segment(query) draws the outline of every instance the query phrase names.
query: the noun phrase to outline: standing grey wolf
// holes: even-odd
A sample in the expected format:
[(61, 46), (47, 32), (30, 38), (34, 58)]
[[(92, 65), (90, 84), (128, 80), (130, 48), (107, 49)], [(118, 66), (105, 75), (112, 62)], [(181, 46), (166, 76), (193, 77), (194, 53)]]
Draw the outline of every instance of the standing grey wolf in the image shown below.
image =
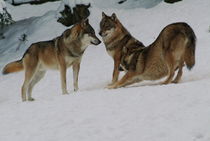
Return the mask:
[[(130, 42), (123, 42), (125, 37), (125, 30), (114, 13), (111, 17), (106, 16), (103, 12), (103, 17), (101, 23), (101, 29), (100, 33), (107, 48), (119, 48), (116, 44), (117, 41), (121, 39), (123, 44), (121, 44), (122, 47), (118, 50), (122, 50), (119, 58), (115, 55), (120, 52), (117, 51), (113, 52), (108, 52), (109, 54), (113, 54), (114, 58), (120, 62), (124, 62), (127, 71), (122, 79), (108, 86), (108, 88), (117, 88), (126, 86), (130, 84), (144, 80), (157, 80), (167, 76), (166, 80), (162, 84), (174, 83), (178, 83), (180, 80), (183, 72), (182, 69), (185, 64), (189, 70), (192, 69), (195, 63), (195, 55), (196, 41), (196, 37), (193, 30), (188, 24), (184, 23), (174, 23), (167, 26), (163, 29), (155, 41), (147, 47), (145, 47), (134, 49), (126, 44)], [(177, 76), (173, 79), (176, 70), (178, 70)]]
[(102, 15), (102, 19), (100, 23), (100, 30), (99, 35), (103, 37), (102, 38), (106, 48), (106, 50), (111, 57), (113, 58), (114, 62), (114, 67), (112, 79), (112, 83), (109, 85), (111, 85), (118, 81), (119, 73), (120, 70), (125, 70), (125, 72), (128, 68), (128, 65), (126, 61), (125, 62), (126, 59), (130, 60), (131, 58), (132, 57), (125, 58), (125, 54), (124, 54), (123, 50), (128, 49), (134, 51), (141, 51), (144, 47), (143, 43), (134, 38), (120, 22), (117, 18), (115, 14), (112, 14), (112, 16), (107, 16), (103, 11)]
[(100, 44), (101, 41), (96, 37), (95, 32), (87, 20), (85, 20), (75, 25), (71, 28), (64, 31), (62, 35), (54, 39), (49, 41), (45, 41), (32, 44), (24, 54), (21, 60), (16, 61), (10, 63), (5, 66), (2, 73), (5, 74), (16, 72), (23, 70), (25, 70), (25, 78), (24, 82), (22, 86), (22, 101), (26, 101), (26, 93), (28, 93), (28, 100), (33, 102), (32, 94), (32, 90), (35, 84), (41, 80), (45, 74), (47, 69), (57, 69), (60, 71), (61, 79), (62, 93), (67, 95), (66, 80), (66, 71), (68, 67), (73, 66), (74, 91), (78, 91), (78, 77), (80, 66), (81, 59), (84, 52), (88, 45), (92, 44), (96, 45)]

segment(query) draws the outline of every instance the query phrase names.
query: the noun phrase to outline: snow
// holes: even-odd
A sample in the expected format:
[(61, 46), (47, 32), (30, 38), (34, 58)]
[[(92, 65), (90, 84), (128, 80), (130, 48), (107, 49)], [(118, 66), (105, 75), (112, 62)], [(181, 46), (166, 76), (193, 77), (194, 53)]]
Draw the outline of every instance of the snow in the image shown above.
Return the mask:
[(71, 8), (76, 7), (77, 4), (87, 4), (92, 0), (87, 1), (89, 0), (62, 0), (62, 2), (61, 2), (59, 7), (58, 10), (59, 12), (64, 10), (64, 6), (67, 5)]
[[(132, 34), (146, 45), (148, 45), (153, 42), (163, 28), (167, 25), (174, 22), (185, 21), (193, 28), (197, 37), (196, 56), (196, 64), (192, 71), (184, 70), (182, 81), (178, 84), (160, 85), (156, 82), (147, 81), (124, 88), (109, 90), (104, 88), (111, 80), (113, 65), (113, 61), (108, 55), (105, 50), (104, 43), (97, 46), (89, 46), (83, 57), (79, 77), (79, 92), (73, 92), (72, 71), (69, 67), (67, 76), (69, 95), (61, 95), (60, 75), (58, 71), (48, 71), (43, 80), (36, 85), (33, 92), (34, 102), (21, 102), (20, 93), (20, 89), (24, 79), (24, 72), (16, 73), (4, 76), (0, 74), (0, 141), (89, 141), (192, 141), (210, 141), (210, 87), (210, 65), (207, 64), (210, 59), (210, 34), (208, 30), (210, 24), (209, 11), (210, 0), (185, 0), (172, 5), (162, 2), (158, 5), (149, 9), (144, 9), (140, 8), (132, 9), (99, 8), (93, 4), (91, 11), (90, 22), (98, 34), (102, 10), (110, 16), (114, 11), (120, 20)], [(44, 4), (49, 9), (45, 9), (41, 6), (33, 6), (27, 5), (20, 8), (9, 5), (13, 17), (19, 21), (5, 29), (4, 34), (7, 38), (0, 41), (0, 69), (7, 63), (21, 58), (25, 50), (34, 42), (51, 39), (61, 34), (66, 28), (56, 21), (56, 11), (60, 4), (59, 2)], [(19, 39), (23, 33), (27, 34), (27, 41), (21, 43)], [(16, 50), (20, 43), (19, 51)], [(20, 14), (28, 12), (26, 15)], [(31, 11), (27, 10), (31, 7)]]
[(26, 19), (32, 17), (38, 17), (43, 15), (47, 12), (52, 10), (54, 11), (59, 7), (57, 6), (61, 3), (59, 2), (53, 2), (49, 7), (49, 3), (45, 3), (37, 6), (26, 4), (21, 5), (17, 6), (15, 6), (15, 7), (7, 3), (6, 2), (8, 9), (11, 11), (9, 11), (13, 17), (14, 20), (17, 21)]
[(0, 14), (3, 13), (3, 9), (6, 8), (6, 5), (4, 1), (2, 0), (0, 0)]
[[(155, 6), (161, 2), (162, 1), (164, 0), (93, 0), (95, 4), (99, 7), (106, 8), (114, 7), (115, 8), (122, 9), (126, 9), (141, 8), (150, 8)], [(123, 3), (119, 4), (119, 2), (120, 2), (123, 1)]]
[(77, 6), (75, 5), (83, 4), (87, 5), (93, 1), (91, 0), (62, 0), (60, 3), (60, 5), (57, 10), (57, 15), (56, 16), (58, 19), (61, 15), (60, 12), (64, 10), (65, 6), (66, 5), (70, 7), (68, 8), (71, 8), (72, 13), (73, 11), (72, 7), (73, 8)]

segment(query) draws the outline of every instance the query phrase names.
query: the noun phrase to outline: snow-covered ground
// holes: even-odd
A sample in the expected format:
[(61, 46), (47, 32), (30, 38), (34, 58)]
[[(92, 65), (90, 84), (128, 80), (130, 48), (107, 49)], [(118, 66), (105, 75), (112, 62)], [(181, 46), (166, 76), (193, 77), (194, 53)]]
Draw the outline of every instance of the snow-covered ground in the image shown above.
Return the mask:
[(155, 6), (161, 2), (162, 1), (164, 0), (93, 0), (93, 2), (98, 6), (96, 7), (106, 8), (115, 7), (113, 8), (123, 9), (121, 8), (125, 9), (140, 8), (150, 8)]
[(3, 13), (3, 9), (6, 8), (6, 5), (4, 1), (2, 0), (0, 0), (0, 13)]
[[(121, 21), (135, 37), (147, 45), (153, 42), (163, 27), (173, 22), (183, 21), (188, 23), (194, 30), (197, 36), (196, 57), (196, 66), (189, 72), (185, 68), (181, 83), (177, 84), (159, 85), (155, 82), (148, 81), (124, 88), (113, 90), (109, 90), (104, 88), (111, 80), (113, 65), (113, 61), (107, 54), (103, 44), (88, 47), (82, 60), (81, 69), (79, 76), (79, 92), (73, 92), (72, 75), (72, 70), (69, 68), (67, 77), (70, 94), (63, 96), (61, 92), (59, 71), (49, 71), (42, 81), (37, 84), (33, 92), (34, 102), (21, 102), (20, 95), (20, 90), (24, 77), (24, 72), (4, 76), (0, 75), (0, 141), (109, 141), (210, 141), (210, 66), (208, 62), (210, 59), (210, 35), (208, 28), (210, 24), (209, 10), (210, 0), (186, 0), (172, 5), (161, 2), (159, 5), (150, 9), (143, 9), (139, 8), (123, 10), (124, 9), (104, 9), (98, 8), (93, 5), (91, 11), (90, 22), (98, 33), (99, 29), (99, 23), (101, 19), (101, 12), (103, 11), (109, 15), (115, 12)], [(20, 8), (9, 6), (11, 13), (16, 20), (21, 20), (9, 27), (5, 32), (6, 40), (0, 40), (0, 68), (9, 62), (20, 58), (30, 44), (37, 41), (50, 39), (61, 34), (66, 28), (56, 22), (57, 10), (60, 4), (59, 2), (45, 4), (46, 7), (25, 5)], [(26, 42), (20, 43), (19, 39), (23, 33), (28, 34)], [(16, 51), (18, 46), (21, 47)]]

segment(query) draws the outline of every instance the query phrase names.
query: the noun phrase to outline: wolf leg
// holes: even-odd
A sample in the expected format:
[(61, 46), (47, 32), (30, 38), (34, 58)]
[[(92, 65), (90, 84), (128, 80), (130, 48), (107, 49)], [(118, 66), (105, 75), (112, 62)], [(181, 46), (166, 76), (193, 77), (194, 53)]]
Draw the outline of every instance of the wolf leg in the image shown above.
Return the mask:
[(182, 72), (184, 62), (183, 62), (179, 64), (179, 68), (176, 78), (171, 82), (174, 83), (178, 83), (180, 80), (183, 73), (183, 70)]
[(112, 85), (107, 87), (107, 88), (112, 89), (123, 87), (134, 83), (136, 82), (135, 77), (138, 75), (136, 73), (132, 72), (127, 72), (120, 81), (119, 81)]
[(136, 78), (134, 78), (133, 81), (129, 81), (126, 85), (131, 85), (135, 83), (141, 82), (143, 80)]
[(114, 84), (118, 81), (120, 70), (119, 72), (120, 63), (120, 59), (119, 55), (116, 55), (114, 58), (114, 68), (113, 72), (112, 83), (107, 85), (109, 86), (108, 87), (113, 85)]
[(166, 85), (167, 84), (171, 83), (172, 80), (174, 76), (175, 72), (173, 71), (171, 72), (170, 72), (169, 76), (167, 78), (162, 84)]
[(165, 85), (171, 83), (172, 80), (174, 76), (175, 72), (173, 61), (172, 61), (167, 64), (169, 64), (168, 68), (169, 72), (167, 79), (161, 84)]
[[(126, 87), (128, 85), (133, 85), (131, 84), (137, 83), (142, 81), (143, 80), (138, 78), (134, 78), (132, 79), (126, 83)], [(110, 85), (104, 88), (112, 89), (113, 88), (115, 84), (111, 84), (113, 85)], [(117, 83), (117, 82), (116, 81), (116, 83)], [(123, 86), (122, 85), (122, 87), (123, 87)]]
[(59, 66), (61, 81), (62, 93), (64, 94), (68, 94), (67, 88), (66, 85), (66, 68), (67, 70), (66, 65), (63, 59), (61, 62), (60, 60), (60, 66)]
[(119, 65), (120, 65), (118, 61), (116, 62), (115, 60), (114, 66), (113, 75), (112, 84), (113, 84), (118, 81), (119, 73), (120, 73), (119, 70)]
[(26, 101), (26, 92), (28, 89), (30, 83), (36, 71), (36, 68), (37, 64), (32, 64), (29, 66), (30, 65), (25, 65), (25, 78), (24, 82), (22, 86), (21, 92), (22, 96), (22, 101)]
[(175, 63), (175, 59), (173, 55), (171, 50), (168, 50), (168, 52), (166, 52), (166, 56), (165, 59), (168, 71), (168, 75), (165, 81), (161, 83), (161, 84), (165, 85), (171, 83), (172, 80), (174, 76), (175, 72), (175, 67), (176, 69)]
[(78, 78), (80, 67), (80, 63), (74, 63), (73, 66), (73, 75), (74, 87), (74, 91), (77, 91), (79, 89), (78, 86)]
[(32, 91), (35, 85), (36, 84), (43, 78), (46, 72), (47, 71), (37, 71), (34, 76), (29, 85), (28, 92), (28, 101), (34, 101), (34, 98), (32, 98)]

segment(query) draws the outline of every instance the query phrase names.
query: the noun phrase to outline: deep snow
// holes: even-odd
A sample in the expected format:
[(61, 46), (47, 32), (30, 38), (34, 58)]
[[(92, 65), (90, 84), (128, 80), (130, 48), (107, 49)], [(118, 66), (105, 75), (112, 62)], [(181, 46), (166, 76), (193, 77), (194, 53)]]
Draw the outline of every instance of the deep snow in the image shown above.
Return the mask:
[[(196, 64), (192, 71), (185, 70), (180, 84), (159, 85), (155, 82), (148, 81), (124, 88), (114, 90), (110, 90), (103, 88), (111, 81), (111, 77), (113, 66), (113, 62), (106, 52), (103, 44), (96, 46), (89, 46), (83, 57), (79, 77), (79, 92), (73, 92), (72, 75), (71, 67), (69, 68), (67, 77), (70, 94), (65, 96), (61, 95), (60, 80), (59, 72), (55, 71), (49, 71), (42, 81), (37, 84), (33, 92), (33, 96), (37, 101), (22, 103), (20, 97), (20, 90), (24, 77), (24, 73), (22, 72), (4, 76), (0, 75), (0, 141), (84, 141), (194, 141), (210, 141), (210, 65), (208, 65), (210, 48), (210, 33), (207, 31), (210, 24), (209, 11), (210, 0), (185, 0), (172, 5), (163, 2), (151, 9), (143, 9), (139, 8), (126, 10), (109, 8), (105, 9), (98, 8), (93, 5), (91, 11), (90, 22), (98, 33), (99, 29), (99, 24), (101, 17), (101, 12), (104, 11), (109, 15), (115, 12), (121, 21), (135, 37), (147, 45), (153, 42), (163, 27), (173, 22), (184, 21), (191, 25), (194, 30), (197, 37)], [(37, 8), (28, 5), (17, 8), (10, 6), (11, 12), (14, 18), (20, 21), (9, 27), (5, 33), (7, 40), (0, 40), (0, 67), (13, 60), (19, 59), (30, 44), (37, 41), (51, 39), (61, 34), (66, 29), (62, 25), (56, 22), (57, 9), (61, 3), (56, 2), (44, 4), (48, 9), (41, 6)], [(27, 41), (21, 44), (20, 49), (16, 51), (20, 41), (18, 40), (24, 32), (28, 35)], [(27, 14), (25, 18), (22, 13)], [(29, 7), (31, 11), (27, 12)], [(33, 16), (42, 16), (40, 17), (31, 17)]]

